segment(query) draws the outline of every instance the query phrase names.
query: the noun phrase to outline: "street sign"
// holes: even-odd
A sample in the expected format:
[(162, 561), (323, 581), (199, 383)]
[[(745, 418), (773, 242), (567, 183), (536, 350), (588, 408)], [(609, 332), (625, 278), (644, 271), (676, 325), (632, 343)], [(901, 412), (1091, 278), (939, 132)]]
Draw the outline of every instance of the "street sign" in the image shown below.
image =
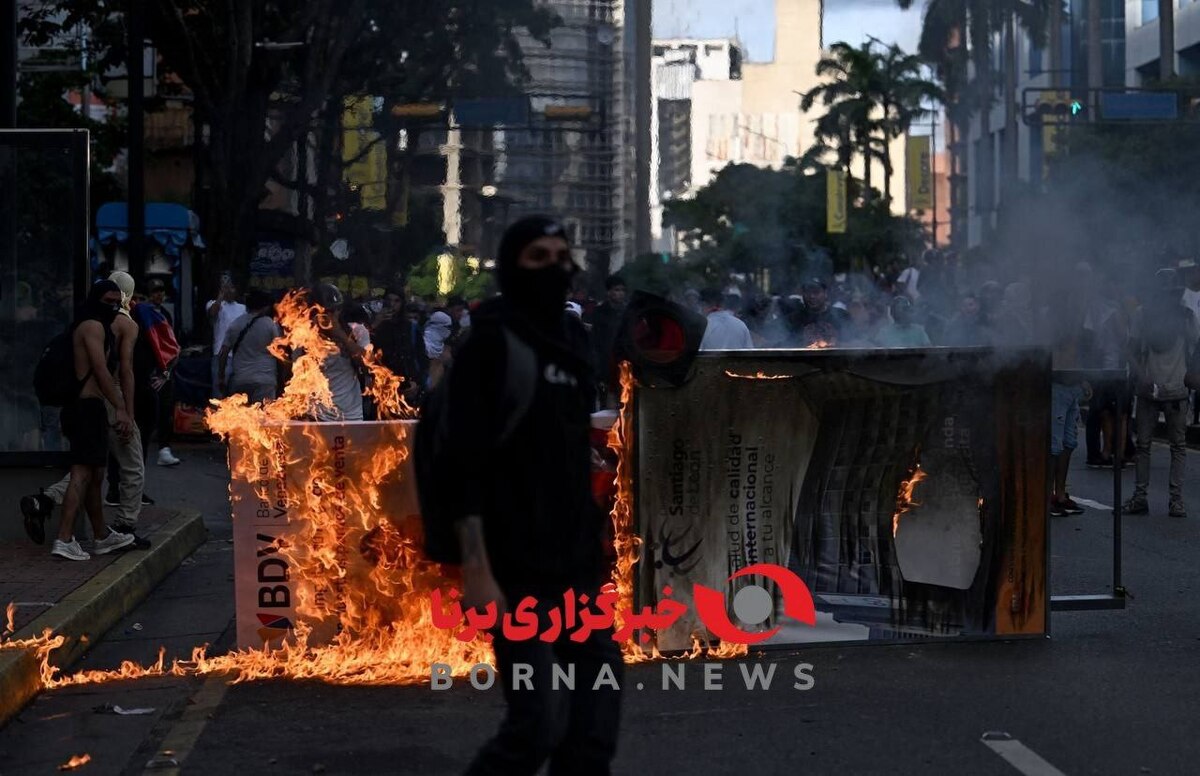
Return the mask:
[(1114, 121), (1145, 121), (1149, 120), (1172, 121), (1179, 119), (1178, 96), (1175, 92), (1131, 91), (1101, 91), (1100, 96), (1100, 115), (1103, 120)]
[(1112, 88), (1067, 91), (1059, 89), (1030, 88), (1023, 91), (1021, 109), (1023, 121), (1030, 126), (1062, 125), (1085, 122), (1113, 123), (1117, 124), (1191, 122), (1200, 121), (1200, 91), (1194, 87), (1181, 87), (1174, 89)]

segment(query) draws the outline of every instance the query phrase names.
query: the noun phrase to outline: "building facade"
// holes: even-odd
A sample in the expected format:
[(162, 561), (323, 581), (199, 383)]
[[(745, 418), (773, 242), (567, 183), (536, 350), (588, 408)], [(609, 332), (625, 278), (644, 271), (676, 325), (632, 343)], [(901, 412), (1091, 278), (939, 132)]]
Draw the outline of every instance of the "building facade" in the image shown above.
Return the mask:
[[(1026, 123), (1022, 114), (1026, 89), (1059, 90), (1083, 96), (1089, 87), (1087, 17), (1087, 0), (1067, 0), (1064, 5), (1060, 27), (1057, 32), (1061, 62), (1054, 62), (1050, 45), (1036, 46), (1018, 27), (1014, 38), (1016, 82), (1014, 103), (1007, 107), (1004, 98), (1005, 48), (1003, 36), (998, 34), (993, 41), (996, 100), (987, 115), (977, 114), (972, 118), (969, 135), (958, 151), (965, 160), (966, 181), (967, 237), (962, 242), (969, 247), (981, 245), (985, 238), (989, 221), (994, 224), (1007, 179), (1034, 185), (1043, 178), (1047, 154), (1054, 153), (1054, 128)], [(1100, 2), (1101, 88), (1123, 88), (1131, 76), (1126, 64), (1132, 41), (1125, 36), (1128, 29), (1127, 13), (1133, 5), (1122, 0), (1095, 0)], [(1016, 131), (1015, 156), (1005, 152), (1008, 131)], [(992, 165), (991, 192), (985, 191), (986, 177), (979, 174), (984, 164)], [(990, 134), (991, 144), (984, 142), (984, 131)], [(1153, 68), (1157, 72), (1156, 53)]]
[[(1158, 77), (1160, 54), (1160, 25), (1158, 0), (1109, 0), (1115, 3), (1120, 2), (1124, 5), (1125, 65), (1125, 77), (1127, 86), (1139, 86)], [(1200, 2), (1196, 0), (1173, 0), (1175, 4), (1174, 29), (1175, 72), (1184, 77), (1200, 77)]]
[[(649, 248), (650, 113), (650, 0), (546, 0), (544, 4), (559, 15), (563, 23), (552, 31), (549, 47), (527, 35), (520, 39), (530, 79), (526, 87), (531, 106), (530, 126), (496, 132), (497, 159), (493, 185), (506, 203), (507, 221), (535, 213), (552, 213), (564, 219), (582, 264), (614, 270)], [(575, 123), (552, 120), (546, 109), (575, 111), (586, 118)]]
[[(799, 110), (801, 95), (817, 86), (816, 65), (828, 53), (823, 46), (823, 0), (775, 0), (775, 56), (771, 62), (746, 62), (741, 44), (735, 39), (662, 39), (654, 41), (654, 113), (652, 120), (651, 222), (656, 251), (670, 251), (673, 243), (662, 227), (662, 215), (667, 199), (693, 196), (729, 164), (745, 164), (780, 170), (790, 158), (799, 158), (815, 144), (815, 123), (820, 107), (807, 115)], [(892, 179), (893, 211), (906, 212), (904, 138), (898, 138), (892, 145), (893, 175)], [(885, 172), (880, 162), (872, 166), (873, 186), (882, 189)], [(856, 177), (864, 177), (863, 161), (857, 159), (851, 170)]]

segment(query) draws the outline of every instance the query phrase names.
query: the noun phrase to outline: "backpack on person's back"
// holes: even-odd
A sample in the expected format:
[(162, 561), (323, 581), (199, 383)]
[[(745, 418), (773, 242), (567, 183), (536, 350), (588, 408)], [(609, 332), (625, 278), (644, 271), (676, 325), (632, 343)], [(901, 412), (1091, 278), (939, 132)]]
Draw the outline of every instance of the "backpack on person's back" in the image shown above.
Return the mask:
[[(424, 547), (426, 556), (435, 563), (460, 564), (462, 559), (454, 523), (467, 515), (458, 514), (454, 506), (459, 485), (452, 452), (449, 448), (450, 416), (449, 385), (449, 372), (427, 395), (422, 407), (413, 445), (414, 464), (420, 509), (424, 531)], [(499, 448), (509, 439), (529, 410), (537, 387), (537, 356), (534, 350), (507, 327), (503, 327), (506, 352), (506, 371), (503, 394), (500, 398), (506, 421), (494, 443)]]
[[(73, 336), (78, 324), (75, 323), (51, 339), (40, 356), (34, 371), (34, 390), (40, 404), (44, 407), (59, 408), (66, 407), (77, 399), (83, 387), (92, 376), (93, 371), (90, 367), (82, 380), (76, 379)], [(110, 352), (115, 337), (109, 329), (105, 329), (105, 352)]]

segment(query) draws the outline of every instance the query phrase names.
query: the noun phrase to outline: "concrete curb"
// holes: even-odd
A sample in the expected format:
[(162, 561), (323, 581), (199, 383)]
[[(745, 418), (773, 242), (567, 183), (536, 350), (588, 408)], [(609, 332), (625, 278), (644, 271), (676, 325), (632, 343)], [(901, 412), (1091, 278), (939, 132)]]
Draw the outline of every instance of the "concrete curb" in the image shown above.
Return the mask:
[[(206, 540), (207, 530), (199, 513), (181, 510), (151, 535), (152, 547), (147, 551), (129, 551), (14, 635), (13, 639), (32, 638), (49, 628), (54, 634), (67, 636), (66, 644), (51, 655), (51, 663), (64, 670), (81, 657), (87, 649), (147, 597), (154, 588)], [(0, 651), (0, 728), (14, 717), (42, 688), (38, 665), (28, 651)]]

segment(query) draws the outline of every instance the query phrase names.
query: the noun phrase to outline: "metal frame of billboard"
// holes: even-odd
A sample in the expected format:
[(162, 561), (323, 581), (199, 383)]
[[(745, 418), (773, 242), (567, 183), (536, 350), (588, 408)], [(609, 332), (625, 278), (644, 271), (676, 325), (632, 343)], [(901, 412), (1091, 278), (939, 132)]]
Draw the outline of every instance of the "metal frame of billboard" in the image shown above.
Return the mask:
[[(71, 253), (74, 258), (73, 284), (75, 307), (81, 305), (85, 299), (90, 271), (88, 260), (88, 250), (90, 234), (90, 155), (89, 131), (81, 129), (0, 129), (0, 146), (13, 149), (60, 149), (70, 153), (73, 184), (70, 206), (76, 216), (72, 220), (70, 237)], [(37, 451), (0, 451), (0, 467), (16, 467), (65, 466), (69, 460), (67, 452)], [(4, 245), (0, 250), (15, 251), (14, 245)], [(15, 213), (0, 216), (6, 219), (15, 217)]]
[[(1080, 611), (1125, 609), (1127, 592), (1122, 583), (1122, 510), (1123, 490), (1121, 456), (1114, 455), (1112, 474), (1114, 504), (1112, 509), (1113, 531), (1112, 592), (1107, 593), (1051, 596), (1051, 611)], [(1128, 374), (1122, 370), (1055, 370), (1054, 377), (1083, 380), (1093, 384), (1107, 384), (1115, 390), (1117, 418), (1124, 419), (1130, 390)], [(1115, 432), (1123, 448), (1125, 439), (1125, 429), (1123, 419)]]

